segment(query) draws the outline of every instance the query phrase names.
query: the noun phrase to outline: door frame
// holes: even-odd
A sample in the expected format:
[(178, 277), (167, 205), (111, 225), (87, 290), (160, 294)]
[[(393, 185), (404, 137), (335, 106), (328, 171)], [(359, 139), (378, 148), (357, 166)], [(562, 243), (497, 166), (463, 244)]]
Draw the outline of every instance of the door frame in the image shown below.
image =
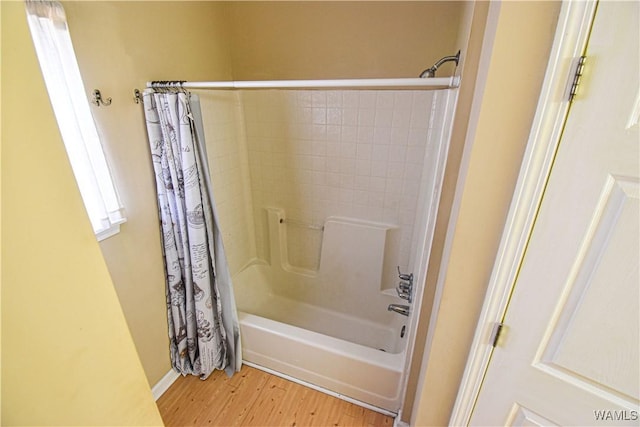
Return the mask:
[(502, 321), (524, 257), (555, 157), (570, 107), (568, 96), (579, 58), (585, 51), (597, 4), (596, 0), (585, 2), (570, 1), (563, 2), (540, 96), (523, 160), (498, 251), (465, 369), (449, 424), (454, 425), (468, 425), (493, 351), (490, 341), (494, 325)]

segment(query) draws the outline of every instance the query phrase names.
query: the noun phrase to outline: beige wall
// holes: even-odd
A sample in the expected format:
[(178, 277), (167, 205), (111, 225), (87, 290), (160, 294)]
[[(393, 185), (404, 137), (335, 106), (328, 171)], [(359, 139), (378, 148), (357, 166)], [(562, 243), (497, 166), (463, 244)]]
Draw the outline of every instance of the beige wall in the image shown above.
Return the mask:
[(2, 425), (158, 425), (162, 424), (105, 264), (83, 206), (57, 127), (27, 28), (23, 2), (2, 2), (2, 220)]
[[(441, 57), (455, 53), (458, 25), (463, 7), (463, 2), (440, 1), (416, 2), (326, 2), (234, 2), (230, 8), (232, 23), (232, 50), (234, 80), (363, 78), (388, 77), (416, 77)], [(441, 72), (443, 76), (451, 73), (450, 65), (444, 65)]]
[[(444, 275), (444, 286), (430, 351), (425, 357), (426, 367), (421, 389), (418, 394), (419, 403), (413, 425), (447, 425), (453, 407), (498, 247), (534, 114), (554, 33), (560, 6), (559, 2), (503, 2), (500, 7), (495, 26), (495, 37), (492, 50), (487, 70), (480, 64), (480, 73), (486, 73), (483, 92), (474, 97), (470, 116), (478, 125), (467, 127), (467, 123), (455, 123), (456, 128), (463, 126), (467, 135), (456, 192), (457, 201), (450, 202), (450, 206), (459, 203), (459, 211), (454, 207), (451, 221), (455, 221), (449, 260), (440, 273)], [(442, 247), (445, 241), (438, 241), (435, 246)]]
[(150, 160), (142, 106), (133, 102), (133, 88), (143, 89), (147, 80), (178, 79), (190, 80), (231, 79), (231, 73), (223, 5), (215, 2), (73, 2), (64, 2), (71, 34), (87, 94), (99, 88), (103, 95), (113, 99), (111, 107), (91, 107), (129, 221), (121, 227), (120, 233), (101, 242), (101, 247), (148, 379), (152, 386), (170, 370), (165, 303), (165, 284), (152, 168)]

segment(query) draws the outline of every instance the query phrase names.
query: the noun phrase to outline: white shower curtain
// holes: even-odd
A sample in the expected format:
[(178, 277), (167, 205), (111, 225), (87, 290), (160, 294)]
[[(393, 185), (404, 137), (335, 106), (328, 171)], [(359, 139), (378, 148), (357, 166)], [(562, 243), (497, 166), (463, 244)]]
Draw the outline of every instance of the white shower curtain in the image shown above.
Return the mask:
[(146, 122), (155, 176), (165, 265), (167, 306), (171, 357), (173, 368), (183, 375), (190, 374), (206, 379), (214, 369), (224, 369), (229, 376), (241, 368), (241, 351), (238, 321), (232, 285), (218, 225), (207, 160), (199, 101), (197, 96), (182, 91), (175, 93), (158, 93), (149, 89), (143, 95)]

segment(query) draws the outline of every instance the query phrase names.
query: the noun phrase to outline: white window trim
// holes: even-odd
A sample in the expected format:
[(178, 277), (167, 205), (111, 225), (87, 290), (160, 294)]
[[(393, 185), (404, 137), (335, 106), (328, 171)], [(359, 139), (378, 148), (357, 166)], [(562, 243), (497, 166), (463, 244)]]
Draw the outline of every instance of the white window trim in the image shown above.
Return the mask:
[(68, 29), (65, 12), (61, 4), (56, 1), (26, 0), (26, 5), (28, 22), (41, 69), (66, 150), (86, 209), (94, 231), (99, 241), (119, 233), (120, 225), (126, 221), (124, 210), (120, 202), (106, 159), (90, 109)]

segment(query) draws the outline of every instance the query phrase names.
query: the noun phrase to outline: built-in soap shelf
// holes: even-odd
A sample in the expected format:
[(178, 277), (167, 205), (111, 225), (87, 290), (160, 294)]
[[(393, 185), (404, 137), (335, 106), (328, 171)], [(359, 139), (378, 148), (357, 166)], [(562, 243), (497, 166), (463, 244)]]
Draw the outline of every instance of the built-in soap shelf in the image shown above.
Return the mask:
[[(294, 220), (287, 220), (284, 209), (274, 208), (267, 208), (271, 257), (271, 265), (290, 273), (300, 274), (309, 278), (319, 277), (324, 282), (335, 280), (345, 282), (350, 286), (372, 288), (381, 290), (388, 282), (383, 276), (395, 271), (394, 257), (388, 256), (391, 238), (396, 236), (398, 229), (396, 225), (338, 216), (330, 216), (321, 224), (315, 224)], [(317, 269), (301, 268), (290, 263), (289, 249), (287, 242), (288, 222), (297, 226), (304, 224), (310, 225), (321, 236), (320, 255)], [(393, 287), (382, 292), (395, 292)]]

